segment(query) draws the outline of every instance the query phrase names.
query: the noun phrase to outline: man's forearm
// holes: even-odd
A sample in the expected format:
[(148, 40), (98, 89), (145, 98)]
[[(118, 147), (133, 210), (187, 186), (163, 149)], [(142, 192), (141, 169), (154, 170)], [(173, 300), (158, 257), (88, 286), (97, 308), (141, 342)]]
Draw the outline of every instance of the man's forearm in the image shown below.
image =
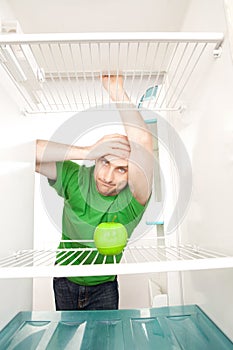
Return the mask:
[[(117, 105), (128, 139), (132, 147), (132, 143), (142, 145), (147, 151), (152, 152), (152, 138), (151, 134), (148, 129), (146, 124), (140, 113), (134, 109), (135, 106), (131, 103), (128, 96), (124, 90), (122, 85), (120, 89), (119, 96), (122, 96), (122, 100), (128, 103), (132, 109), (125, 109), (125, 104), (120, 102)], [(111, 94), (111, 98), (116, 102), (116, 98), (114, 94)], [(134, 149), (131, 147), (131, 151)]]
[(129, 142), (135, 142), (140, 144), (144, 144), (148, 142), (151, 138), (151, 135), (140, 113), (136, 110), (122, 110), (121, 105), (118, 105), (121, 118), (122, 121), (127, 135), (129, 140)]
[(143, 205), (146, 203), (151, 193), (153, 174), (153, 140), (152, 136), (148, 129), (146, 124), (140, 113), (136, 109), (134, 105), (130, 106), (131, 102), (123, 87), (123, 76), (104, 76), (102, 80), (104, 86), (110, 95), (112, 101), (116, 102), (127, 136), (130, 146), (130, 152), (128, 168), (128, 183), (135, 198)]
[[(113, 102), (117, 102), (117, 107), (119, 110), (122, 121), (129, 140), (129, 141), (143, 143), (145, 142), (146, 144), (150, 141), (151, 137), (144, 120), (139, 112), (135, 108), (135, 107), (131, 102), (128, 96), (123, 87), (123, 81), (122, 76), (116, 77), (110, 77), (110, 85), (108, 82), (109, 77), (105, 77), (104, 84), (106, 89), (109, 89), (109, 94)], [(126, 105), (133, 108), (126, 109)]]
[(50, 141), (42, 140), (37, 140), (36, 143), (36, 162), (38, 163), (49, 162), (53, 162), (69, 160), (82, 160), (87, 158), (87, 155), (89, 151), (89, 147), (82, 147), (70, 145), (63, 144)]

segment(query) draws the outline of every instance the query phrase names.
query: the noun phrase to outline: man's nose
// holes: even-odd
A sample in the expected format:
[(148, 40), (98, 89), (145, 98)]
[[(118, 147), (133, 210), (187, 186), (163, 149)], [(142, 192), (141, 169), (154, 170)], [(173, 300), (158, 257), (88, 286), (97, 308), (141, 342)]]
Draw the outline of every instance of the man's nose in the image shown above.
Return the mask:
[(109, 169), (105, 171), (103, 178), (106, 183), (111, 183), (113, 180), (113, 170), (111, 169)]

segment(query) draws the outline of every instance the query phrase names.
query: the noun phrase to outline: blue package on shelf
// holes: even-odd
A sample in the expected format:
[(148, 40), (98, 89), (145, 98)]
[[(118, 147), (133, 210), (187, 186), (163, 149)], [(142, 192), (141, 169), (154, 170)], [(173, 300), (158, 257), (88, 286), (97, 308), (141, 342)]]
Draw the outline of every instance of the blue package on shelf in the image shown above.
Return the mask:
[(233, 350), (233, 344), (198, 306), (194, 305), (188, 305), (186, 306), (179, 306), (145, 309), (124, 310), (78, 311), (44, 312), (20, 312), (6, 325), (0, 333), (0, 349), (8, 350), (12, 349), (19, 350), (32, 350), (37, 349), (58, 350), (71, 349), (82, 350), (177, 350)]
[(157, 93), (158, 87), (156, 84), (155, 86), (153, 86), (147, 89), (143, 96), (141, 98), (139, 102), (138, 107), (139, 109), (142, 106), (144, 101), (148, 101), (152, 99), (155, 99)]

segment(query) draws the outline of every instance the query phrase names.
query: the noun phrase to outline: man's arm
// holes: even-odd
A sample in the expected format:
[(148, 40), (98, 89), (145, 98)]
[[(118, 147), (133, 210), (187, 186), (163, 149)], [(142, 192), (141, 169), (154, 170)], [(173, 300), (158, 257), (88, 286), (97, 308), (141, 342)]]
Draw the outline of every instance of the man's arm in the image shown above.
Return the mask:
[[(147, 127), (140, 113), (135, 110), (124, 110), (125, 104), (118, 103), (117, 105), (120, 110), (121, 117), (128, 139), (130, 146), (130, 153), (128, 169), (128, 182), (133, 195), (140, 204), (145, 205), (151, 193), (152, 186), (154, 161), (153, 156), (153, 141), (152, 136)], [(130, 102), (129, 98), (123, 88), (123, 78), (120, 76), (104, 76), (102, 80), (103, 81), (103, 85), (110, 95), (113, 102), (121, 101)]]
[(104, 155), (114, 155), (123, 158), (128, 158), (130, 150), (130, 148), (127, 137), (123, 135), (115, 134), (111, 134), (103, 137), (92, 145), (83, 147), (73, 145), (69, 145), (43, 140), (36, 140), (36, 171), (49, 178), (49, 179), (56, 180), (57, 175), (56, 172), (56, 162), (60, 161), (71, 160), (95, 160), (100, 157)]

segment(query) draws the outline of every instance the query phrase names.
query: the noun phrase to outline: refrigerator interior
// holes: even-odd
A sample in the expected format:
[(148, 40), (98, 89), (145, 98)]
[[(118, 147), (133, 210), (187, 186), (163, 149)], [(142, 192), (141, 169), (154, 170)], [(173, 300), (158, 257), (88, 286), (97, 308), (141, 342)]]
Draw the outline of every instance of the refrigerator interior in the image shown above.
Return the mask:
[[(228, 336), (233, 340), (231, 295), (233, 291), (232, 275), (233, 259), (231, 228), (231, 212), (233, 193), (230, 185), (232, 176), (231, 156), (232, 146), (232, 103), (231, 92), (233, 87), (231, 45), (226, 13), (228, 1), (203, 1), (178, 2), (183, 12), (176, 16), (170, 33), (163, 33), (152, 25), (148, 31), (135, 23), (132, 30), (139, 33), (111, 33), (110, 23), (102, 33), (82, 33), (74, 35), (64, 34), (3, 35), (0, 39), (1, 47), (1, 73), (3, 77), (0, 90), (2, 104), (1, 109), (1, 215), (3, 243), (0, 249), (2, 265), (0, 272), (1, 296), (6, 302), (1, 305), (1, 327), (20, 310), (51, 308), (52, 296), (48, 297), (52, 276), (81, 274), (118, 273), (120, 277), (122, 308), (151, 306), (153, 295), (167, 295), (169, 305), (198, 304)], [(100, 74), (123, 74), (127, 91), (136, 105), (145, 108), (144, 117), (148, 124), (169, 149), (171, 158), (161, 141), (159, 145), (160, 172), (164, 172), (166, 198), (155, 198), (136, 234), (137, 239), (146, 230), (146, 240), (136, 240), (127, 247), (121, 264), (110, 264), (73, 267), (55, 268), (53, 264), (59, 229), (55, 218), (49, 216), (43, 200), (43, 180), (34, 175), (35, 138), (62, 137), (59, 133), (65, 127), (72, 128), (74, 115), (92, 120), (93, 113), (101, 114), (111, 113), (115, 119), (115, 111), (101, 88)], [(15, 1), (5, 1), (0, 13), (3, 22), (15, 15), (11, 8), (17, 13), (17, 6)], [(156, 97), (147, 99), (140, 106), (140, 100), (147, 88), (159, 85)], [(105, 131), (102, 125), (90, 122), (89, 131), (93, 138)], [(175, 206), (175, 217), (176, 228), (169, 226)], [(80, 137), (79, 142), (84, 142), (91, 135), (87, 134)], [(77, 69), (74, 63), (79, 55), (81, 57)], [(166, 204), (162, 211), (158, 201)], [(186, 161), (184, 154), (189, 156), (190, 163)], [(176, 206), (178, 194), (182, 197)], [(137, 285), (137, 294), (132, 293)], [(92, 132), (94, 126), (98, 134)], [(41, 289), (45, 295), (41, 299)], [(79, 93), (73, 97), (77, 88)], [(155, 152), (158, 145), (155, 141)], [(190, 184), (190, 168), (192, 177)]]

